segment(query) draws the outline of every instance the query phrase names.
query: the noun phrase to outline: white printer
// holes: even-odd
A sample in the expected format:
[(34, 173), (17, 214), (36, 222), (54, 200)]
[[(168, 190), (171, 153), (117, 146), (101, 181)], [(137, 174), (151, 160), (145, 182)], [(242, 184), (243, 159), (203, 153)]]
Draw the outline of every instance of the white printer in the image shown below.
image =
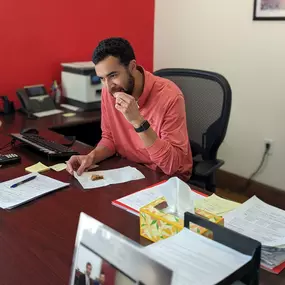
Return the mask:
[(100, 109), (101, 105), (101, 93), (102, 85), (100, 79), (96, 74), (93, 62), (89, 61), (87, 62), (82, 62), (62, 63), (61, 82), (63, 95), (66, 99), (66, 103), (76, 106), (85, 110), (91, 110)]

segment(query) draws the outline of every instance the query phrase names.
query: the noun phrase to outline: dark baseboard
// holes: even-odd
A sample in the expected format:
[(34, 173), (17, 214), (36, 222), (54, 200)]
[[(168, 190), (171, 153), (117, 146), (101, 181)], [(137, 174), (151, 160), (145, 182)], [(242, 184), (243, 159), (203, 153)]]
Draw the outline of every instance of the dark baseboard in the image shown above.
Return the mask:
[(247, 179), (242, 177), (219, 169), (216, 173), (216, 182), (217, 188), (225, 189), (226, 191), (235, 192), (239, 194), (247, 197), (251, 197), (255, 195), (261, 199), (265, 202), (280, 208), (284, 209), (285, 199), (285, 191), (254, 181), (250, 184), (248, 188), (245, 187), (247, 183)]

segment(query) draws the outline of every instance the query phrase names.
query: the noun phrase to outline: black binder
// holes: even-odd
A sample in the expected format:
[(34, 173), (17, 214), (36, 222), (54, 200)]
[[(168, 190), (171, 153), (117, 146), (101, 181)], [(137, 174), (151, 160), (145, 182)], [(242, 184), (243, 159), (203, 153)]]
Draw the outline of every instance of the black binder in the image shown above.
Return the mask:
[(224, 227), (209, 221), (199, 216), (186, 212), (184, 215), (184, 227), (189, 228), (189, 224), (193, 223), (200, 226), (205, 228), (211, 230), (213, 234), (213, 240), (244, 254), (248, 255), (252, 257), (250, 261), (242, 267), (227, 277), (222, 281), (215, 285), (232, 285), (234, 282), (239, 281), (247, 285), (259, 285), (259, 277), (261, 254), (261, 243), (255, 240), (240, 234), (236, 232)]

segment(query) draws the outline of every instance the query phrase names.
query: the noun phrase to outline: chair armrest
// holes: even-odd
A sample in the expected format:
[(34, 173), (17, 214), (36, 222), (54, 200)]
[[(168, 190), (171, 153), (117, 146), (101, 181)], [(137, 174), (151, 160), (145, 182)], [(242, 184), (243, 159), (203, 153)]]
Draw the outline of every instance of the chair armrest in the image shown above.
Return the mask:
[(206, 161), (201, 161), (196, 163), (193, 170), (193, 174), (196, 175), (206, 177), (210, 175), (217, 169), (221, 167), (224, 163), (224, 161), (222, 160), (208, 160)]

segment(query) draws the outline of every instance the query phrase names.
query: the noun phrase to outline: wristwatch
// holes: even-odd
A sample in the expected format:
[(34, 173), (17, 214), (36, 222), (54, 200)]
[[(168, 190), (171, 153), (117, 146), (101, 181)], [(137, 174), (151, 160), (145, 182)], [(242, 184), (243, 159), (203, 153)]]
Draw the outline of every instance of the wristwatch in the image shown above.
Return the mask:
[(150, 125), (148, 121), (146, 120), (139, 126), (141, 127), (135, 128), (134, 128), (137, 133), (143, 132), (147, 130), (148, 128), (149, 130)]

